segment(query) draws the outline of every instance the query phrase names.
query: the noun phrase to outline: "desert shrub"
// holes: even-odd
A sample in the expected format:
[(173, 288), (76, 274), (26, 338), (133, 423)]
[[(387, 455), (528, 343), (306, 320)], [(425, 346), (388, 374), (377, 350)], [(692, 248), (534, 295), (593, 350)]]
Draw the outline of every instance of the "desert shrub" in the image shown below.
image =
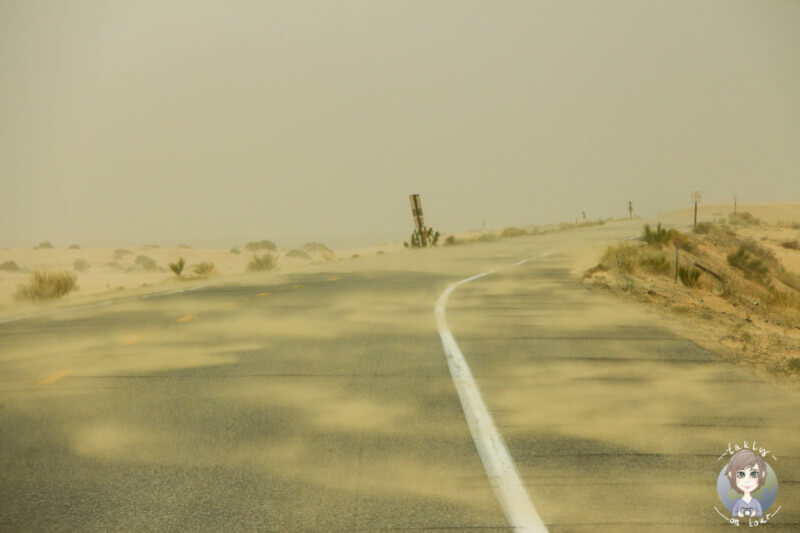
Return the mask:
[(237, 255), (241, 254), (241, 250), (237, 247), (233, 247), (230, 249), (230, 253), (236, 255)]
[(88, 270), (89, 269), (89, 265), (84, 258), (78, 258), (74, 260), (73, 265), (74, 270), (78, 272), (84, 272)]
[(142, 267), (144, 270), (149, 272), (157, 270), (158, 268), (156, 261), (149, 257), (142, 255), (138, 255), (134, 261), (134, 264)]
[(350, 257), (353, 259), (360, 258), (360, 255), (358, 254), (354, 254)]
[(654, 245), (659, 246), (671, 243), (672, 242), (677, 239), (680, 234), (681, 233), (674, 229), (667, 230), (659, 223), (656, 229), (652, 230), (648, 224), (645, 224), (641, 239), (649, 245)]
[(275, 243), (271, 241), (267, 240), (263, 240), (256, 242), (250, 242), (244, 246), (246, 250), (252, 252), (256, 252), (262, 250), (273, 251), (277, 251), (277, 247)]
[(787, 363), (787, 367), (790, 371), (795, 372), (800, 372), (800, 358), (798, 357), (791, 357)]
[[(429, 246), (433, 247), (437, 246), (441, 233), (433, 230), (432, 226), (424, 229), (424, 234), (422, 230), (416, 229), (413, 231), (409, 242), (411, 248), (421, 248)], [(404, 246), (409, 247), (409, 243), (404, 242)]]
[(506, 227), (502, 233), (502, 237), (507, 238), (517, 237), (522, 236), (528, 235), (528, 232), (520, 228), (514, 227)]
[(710, 233), (713, 228), (713, 224), (709, 222), (700, 222), (693, 229), (694, 233), (701, 234), (706, 234)]
[(210, 262), (202, 262), (194, 265), (193, 270), (194, 273), (199, 276), (208, 276), (214, 273), (215, 269), (214, 264)]
[(637, 265), (638, 248), (628, 243), (623, 243), (615, 246), (609, 246), (600, 261), (600, 265), (609, 270), (617, 270), (624, 273), (632, 273)]
[(50, 242), (50, 241), (43, 241), (34, 247), (34, 249), (51, 249), (55, 247)]
[(123, 258), (128, 255), (132, 255), (134, 253), (130, 251), (125, 249), (116, 249), (114, 252), (114, 257), (117, 261)]
[(68, 246), (68, 249), (81, 249), (81, 247), (77, 244), (72, 244)]
[(3, 262), (0, 266), (0, 270), (7, 272), (21, 272), (20, 267), (12, 260)]
[(491, 233), (483, 233), (477, 237), (477, 242), (493, 242), (497, 240), (498, 238), (495, 234)]
[(608, 270), (605, 266), (601, 264), (598, 264), (588, 269), (584, 272), (584, 278), (586, 278), (590, 277), (596, 273), (599, 272), (604, 272)]
[(247, 269), (248, 272), (252, 272), (272, 270), (276, 268), (277, 262), (274, 255), (268, 252), (260, 256), (254, 255), (248, 264)]
[(786, 241), (781, 243), (781, 247), (792, 250), (800, 250), (800, 241), (796, 240), (792, 240), (794, 241)]
[(15, 294), (15, 298), (19, 300), (40, 300), (60, 298), (76, 288), (77, 277), (71, 273), (63, 271), (52, 272), (48, 271), (34, 271), (28, 282), (19, 285)]
[(385, 252), (382, 250), (378, 250), (376, 253), (376, 255), (385, 255)]
[(172, 263), (168, 263), (169, 269), (177, 276), (175, 277), (181, 278), (185, 265), (185, 261), (181, 256), (176, 262)]
[(693, 267), (688, 268), (680, 266), (678, 270), (678, 274), (679, 278), (683, 284), (688, 287), (697, 287), (701, 271)]
[(325, 261), (334, 261), (334, 252), (329, 248), (323, 244), (315, 242), (311, 242), (303, 245), (301, 249), (310, 254), (311, 252), (320, 254)]
[(672, 264), (667, 255), (661, 252), (651, 253), (642, 254), (638, 261), (643, 270), (656, 274), (664, 275), (669, 273), (672, 269)]
[(302, 250), (308, 252), (333, 253), (333, 250), (321, 243), (315, 242), (310, 242), (302, 245)]
[(742, 271), (746, 278), (757, 282), (763, 285), (767, 285), (769, 281), (769, 269), (764, 263), (762, 259), (753, 256), (744, 246), (740, 246), (737, 251), (728, 255), (727, 260), (729, 265)]
[(445, 239), (444, 244), (446, 246), (452, 246), (457, 244), (458, 243), (456, 239), (452, 234)]
[(293, 249), (286, 253), (287, 257), (289, 257), (306, 260), (312, 260), (312, 258), (306, 251), (297, 249)]
[(180, 244), (176, 247), (178, 248), (187, 249), (191, 249), (193, 248), (189, 245), (185, 244)]
[(757, 218), (748, 212), (735, 213), (737, 214), (732, 213), (728, 215), (728, 223), (732, 225), (736, 225), (751, 226), (755, 225), (757, 226), (762, 224), (761, 220)]
[(771, 290), (768, 300), (770, 304), (781, 307), (800, 309), (800, 295), (794, 292), (775, 290)]

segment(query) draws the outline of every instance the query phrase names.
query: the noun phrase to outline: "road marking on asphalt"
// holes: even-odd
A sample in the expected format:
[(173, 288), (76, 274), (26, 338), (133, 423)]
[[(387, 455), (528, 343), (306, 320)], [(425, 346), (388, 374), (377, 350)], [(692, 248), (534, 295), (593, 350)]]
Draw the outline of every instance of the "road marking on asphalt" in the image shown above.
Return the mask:
[(122, 345), (127, 346), (132, 346), (137, 344), (144, 339), (144, 335), (130, 335), (128, 336), (124, 336), (122, 340)]
[(262, 292), (257, 294), (257, 296), (261, 297), (271, 295), (272, 293), (268, 291), (266, 292)]
[(202, 286), (197, 286), (179, 290), (148, 294), (137, 296), (131, 296), (114, 299), (92, 304), (78, 305), (48, 312), (40, 313), (34, 313), (0, 320), (0, 324), (8, 323), (33, 318), (37, 318), (51, 316), (76, 311), (108, 306), (116, 302), (120, 302), (138, 299), (145, 299), (165, 296), (193, 291), (204, 287)]
[(330, 279), (329, 277), (327, 281), (337, 281), (341, 278), (335, 277), (331, 277)]
[(193, 320), (196, 316), (197, 315), (190, 314), (177, 319), (176, 322), (180, 323), (184, 323)]
[[(517, 531), (545, 533), (547, 529), (531, 501), (503, 439), (496, 427), (492, 417), (482, 398), (480, 391), (472, 375), (469, 367), (450, 330), (445, 317), (445, 310), (448, 298), (458, 286), (497, 272), (490, 271), (461, 280), (448, 287), (440, 296), (435, 305), (435, 316), (451, 376), (453, 380), (474, 442), (490, 482), (502, 506), (510, 525)], [(552, 254), (548, 253), (518, 262), (511, 266), (517, 266)]]
[(67, 371), (62, 371), (45, 378), (38, 382), (41, 385), (48, 385), (56, 382), (73, 374), (73, 370), (65, 370)]

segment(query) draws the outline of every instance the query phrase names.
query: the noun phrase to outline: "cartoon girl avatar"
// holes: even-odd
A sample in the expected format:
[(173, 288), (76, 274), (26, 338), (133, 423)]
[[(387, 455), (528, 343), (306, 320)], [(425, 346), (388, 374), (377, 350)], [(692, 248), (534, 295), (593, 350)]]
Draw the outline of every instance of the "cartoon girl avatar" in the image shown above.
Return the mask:
[(732, 517), (761, 517), (763, 513), (761, 505), (758, 499), (752, 497), (752, 493), (756, 491), (765, 484), (767, 473), (766, 465), (762, 457), (749, 449), (742, 449), (732, 456), (727, 468), (726, 474), (732, 489), (744, 496), (735, 502), (731, 511)]

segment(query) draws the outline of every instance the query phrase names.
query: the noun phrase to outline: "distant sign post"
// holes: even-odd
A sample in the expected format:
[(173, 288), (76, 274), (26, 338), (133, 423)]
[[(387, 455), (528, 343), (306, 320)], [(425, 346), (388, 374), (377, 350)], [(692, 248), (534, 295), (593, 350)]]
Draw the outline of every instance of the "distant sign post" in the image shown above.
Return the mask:
[(629, 219), (632, 219), (633, 208), (632, 201), (629, 201), (628, 203)]
[(694, 227), (696, 227), (697, 223), (697, 213), (698, 203), (700, 202), (701, 196), (701, 192), (699, 191), (693, 191), (691, 195), (694, 206)]
[(409, 196), (413, 218), (419, 235), (421, 240), (420, 244), (424, 247), (427, 246), (427, 238), (420, 196), (419, 194), (411, 194)]

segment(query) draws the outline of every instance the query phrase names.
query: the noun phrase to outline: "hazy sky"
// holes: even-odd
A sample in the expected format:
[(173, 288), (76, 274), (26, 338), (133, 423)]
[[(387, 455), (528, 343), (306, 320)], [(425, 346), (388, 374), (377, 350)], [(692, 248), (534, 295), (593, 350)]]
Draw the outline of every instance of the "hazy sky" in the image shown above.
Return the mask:
[(47, 238), (57, 245), (177, 243), (230, 245), (269, 237), (285, 247), (311, 239), (349, 245), (360, 234), (366, 243), (407, 237), (412, 228), (408, 194), (421, 193), (427, 222), (445, 232), (488, 226), (494, 227), (573, 220), (584, 209), (590, 218), (625, 215), (628, 199), (643, 216), (687, 206), (691, 189), (701, 189), (705, 203), (739, 202), (800, 201), (800, 1), (513, 1), (505, 0), (317, 2), (171, 1), (0, 1), (0, 246), (32, 246)]

